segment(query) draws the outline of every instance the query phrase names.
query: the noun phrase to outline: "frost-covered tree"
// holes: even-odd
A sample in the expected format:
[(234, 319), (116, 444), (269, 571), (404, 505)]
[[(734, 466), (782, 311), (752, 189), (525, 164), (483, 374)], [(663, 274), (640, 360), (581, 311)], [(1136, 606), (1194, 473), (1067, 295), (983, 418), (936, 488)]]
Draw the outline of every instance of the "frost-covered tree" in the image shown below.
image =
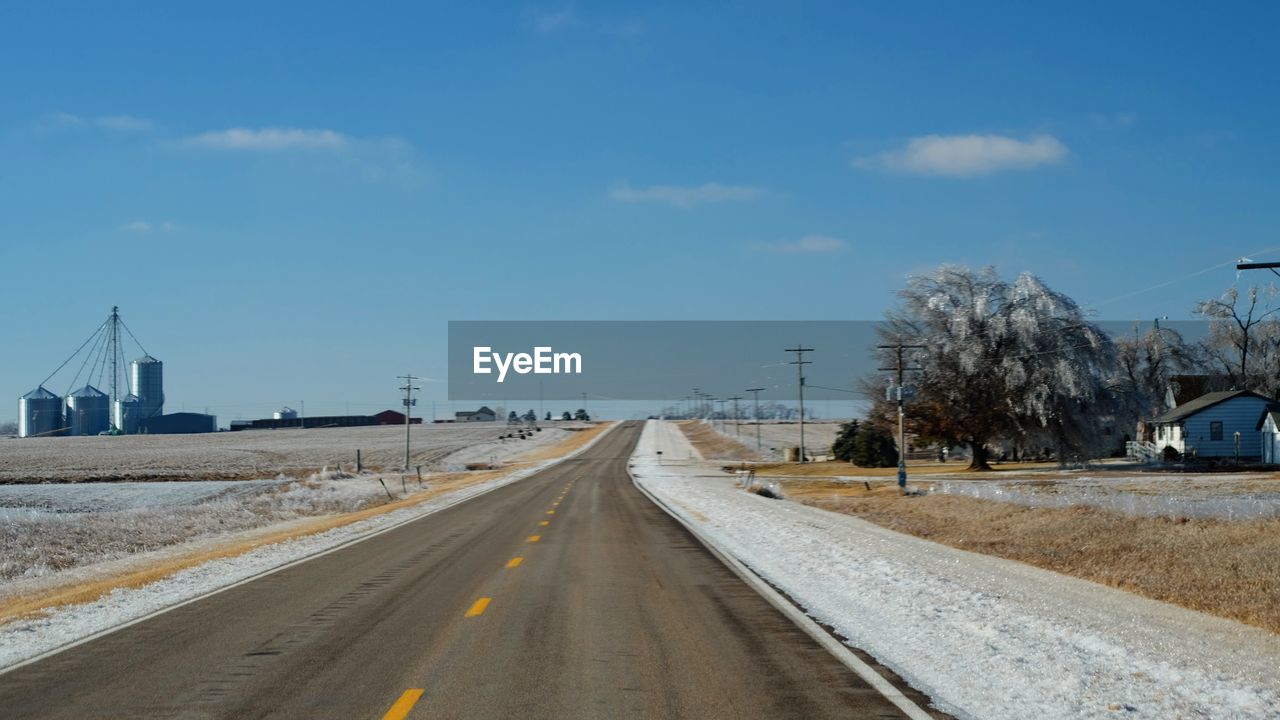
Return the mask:
[[(988, 445), (1007, 440), (1023, 447), (1052, 447), (1062, 459), (1072, 456), (1091, 456), (1103, 446), (1106, 428), (1115, 421), (1117, 406), (1108, 385), (1115, 368), (1115, 350), (1108, 336), (1085, 318), (1077, 303), (1026, 272), (1007, 284), (992, 268), (976, 271), (956, 266), (944, 266), (931, 274), (911, 278), (900, 294), (900, 307), (887, 312), (881, 335), (887, 344), (921, 345), (909, 357), (920, 369), (915, 380), (916, 394), (908, 407), (912, 430), (923, 438), (972, 448), (972, 470), (988, 469)], [(897, 358), (886, 354), (881, 363), (891, 365)]]
[[(1243, 297), (1235, 286), (1218, 298), (1201, 301), (1195, 306), (1195, 312), (1210, 322), (1209, 335), (1201, 344), (1209, 363), (1228, 377), (1232, 386), (1239, 389), (1255, 389), (1268, 374), (1274, 374), (1280, 367), (1259, 367), (1273, 348), (1261, 346), (1264, 340), (1280, 336), (1273, 317), (1280, 309), (1272, 304), (1278, 294), (1274, 285), (1263, 288), (1251, 286)], [(1272, 352), (1273, 357), (1280, 354)]]
[(1197, 355), (1194, 347), (1188, 344), (1178, 331), (1157, 326), (1140, 335), (1136, 325), (1132, 335), (1115, 338), (1117, 373), (1114, 389), (1132, 419), (1145, 419), (1154, 417), (1169, 409), (1166, 405), (1167, 392), (1175, 375), (1194, 371), (1197, 366)]

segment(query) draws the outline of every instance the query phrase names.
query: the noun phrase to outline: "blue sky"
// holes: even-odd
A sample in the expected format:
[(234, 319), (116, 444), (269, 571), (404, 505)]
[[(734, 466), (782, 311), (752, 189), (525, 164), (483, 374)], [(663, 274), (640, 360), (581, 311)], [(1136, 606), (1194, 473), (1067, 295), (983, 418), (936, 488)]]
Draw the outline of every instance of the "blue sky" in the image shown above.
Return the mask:
[[(1229, 263), (1246, 254), (1280, 259), (1277, 184), (1276, 10), (1266, 6), (1150, 3), (829, 3), (462, 4), (314, 3), (219, 3), (206, 9), (174, 9), (171, 3), (9, 4), (0, 14), (0, 265), (7, 270), (0, 385), (13, 399), (46, 376), (117, 303), (150, 352), (166, 361), (169, 410), (209, 408), (226, 421), (306, 398), (309, 412), (392, 406), (396, 375), (408, 370), (444, 380), (446, 321), (454, 319), (874, 319), (908, 275), (948, 261), (1034, 272), (1108, 319), (1187, 318), (1195, 299), (1219, 293), (1237, 279)], [(427, 398), (446, 396), (442, 382), (426, 384)]]

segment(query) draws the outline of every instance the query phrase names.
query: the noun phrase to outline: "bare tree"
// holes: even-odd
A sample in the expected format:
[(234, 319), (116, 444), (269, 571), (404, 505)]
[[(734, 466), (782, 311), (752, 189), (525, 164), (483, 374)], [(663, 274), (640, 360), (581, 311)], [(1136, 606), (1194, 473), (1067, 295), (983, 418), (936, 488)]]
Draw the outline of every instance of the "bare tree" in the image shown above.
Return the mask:
[(1115, 338), (1117, 369), (1114, 389), (1133, 420), (1153, 418), (1167, 410), (1166, 395), (1174, 375), (1194, 370), (1197, 365), (1195, 349), (1189, 345), (1178, 331), (1157, 326), (1140, 335), (1135, 324), (1133, 335)]
[(1252, 285), (1243, 299), (1237, 287), (1229, 288), (1220, 298), (1201, 301), (1195, 306), (1195, 313), (1210, 320), (1209, 336), (1201, 344), (1209, 360), (1227, 375), (1233, 387), (1240, 389), (1253, 389), (1259, 380), (1256, 364), (1261, 332), (1268, 318), (1280, 311), (1280, 307), (1271, 307), (1270, 301), (1276, 296), (1276, 287), (1268, 285), (1264, 290)]

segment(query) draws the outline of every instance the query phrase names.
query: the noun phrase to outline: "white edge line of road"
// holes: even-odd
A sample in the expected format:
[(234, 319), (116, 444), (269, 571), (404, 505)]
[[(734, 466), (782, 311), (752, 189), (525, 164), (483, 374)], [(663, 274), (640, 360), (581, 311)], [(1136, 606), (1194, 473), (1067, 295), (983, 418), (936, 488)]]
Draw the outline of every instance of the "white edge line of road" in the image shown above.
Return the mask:
[(839, 661), (855, 673), (906, 714), (912, 720), (932, 720), (934, 718), (870, 666), (852, 652), (849, 647), (835, 638), (812, 618), (783, 596), (746, 565), (719, 546), (637, 481), (629, 459), (627, 465), (627, 471), (634, 485), (655, 504), (689, 531), (699, 542), (772, 605), (822, 646)]
[(621, 424), (615, 420), (612, 425), (583, 446), (564, 456), (550, 460), (523, 476), (455, 499), (427, 512), (363, 534), (337, 545), (293, 560), (199, 595), (159, 609), (59, 646), (0, 669), (0, 676), (28, 665), (36, 663), (58, 654), (190, 604), (194, 603), (315, 559), (338, 551), (409, 524), (538, 474), (583, 453), (615, 430)]

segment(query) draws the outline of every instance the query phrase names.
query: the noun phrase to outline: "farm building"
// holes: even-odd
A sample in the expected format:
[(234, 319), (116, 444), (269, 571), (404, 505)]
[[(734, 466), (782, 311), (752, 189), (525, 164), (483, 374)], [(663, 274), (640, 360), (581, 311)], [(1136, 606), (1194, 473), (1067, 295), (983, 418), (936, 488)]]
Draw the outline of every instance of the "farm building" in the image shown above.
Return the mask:
[[(372, 416), (381, 425), (401, 425), (405, 424), (405, 414), (392, 410), (385, 410)], [(422, 418), (418, 417), (411, 417), (409, 421), (412, 424), (422, 424)]]
[(1233, 391), (1210, 392), (1178, 406), (1151, 421), (1154, 431), (1154, 442), (1161, 452), (1170, 447), (1185, 457), (1260, 459), (1262, 455), (1262, 433), (1259, 428), (1259, 418), (1274, 405), (1274, 400), (1253, 391), (1237, 390)]
[(455, 418), (456, 422), (492, 422), (496, 421), (496, 414), (493, 410), (486, 406), (482, 406), (477, 411), (461, 411), (455, 412)]
[(137, 422), (137, 432), (148, 434), (183, 434), (217, 432), (217, 421), (216, 416), (205, 414), (186, 412), (179, 412), (163, 415), (159, 415), (142, 419)]

